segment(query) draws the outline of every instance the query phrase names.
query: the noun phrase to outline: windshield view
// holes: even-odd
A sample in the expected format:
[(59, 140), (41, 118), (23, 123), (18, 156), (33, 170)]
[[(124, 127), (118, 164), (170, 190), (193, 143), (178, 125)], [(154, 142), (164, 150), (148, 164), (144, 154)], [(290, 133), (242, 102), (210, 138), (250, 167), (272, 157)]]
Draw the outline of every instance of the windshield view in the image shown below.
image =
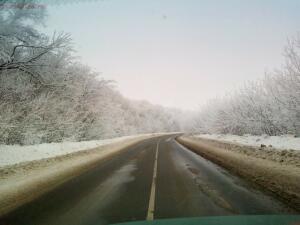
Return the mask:
[(89, 225), (116, 224), (139, 225), (143, 224), (172, 225), (300, 225), (300, 0), (104, 0), (0, 0), (0, 225)]

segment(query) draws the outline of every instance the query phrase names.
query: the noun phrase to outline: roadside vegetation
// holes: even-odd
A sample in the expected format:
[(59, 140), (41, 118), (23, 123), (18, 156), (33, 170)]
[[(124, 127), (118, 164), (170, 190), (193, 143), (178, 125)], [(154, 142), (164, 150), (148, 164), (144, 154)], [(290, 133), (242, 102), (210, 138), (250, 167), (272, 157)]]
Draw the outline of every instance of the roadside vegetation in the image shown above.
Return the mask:
[(243, 135), (246, 134), (259, 135), (266, 134), (272, 136), (287, 134), (291, 134), (300, 137), (300, 35), (289, 41), (284, 51), (285, 63), (282, 68), (266, 74), (264, 78), (260, 80), (247, 83), (240, 89), (222, 98), (215, 99), (207, 103), (202, 109), (195, 120), (195, 130), (199, 132), (210, 133), (215, 133)]
[(46, 9), (42, 7), (32, 7), (32, 1), (24, 1), (16, 7), (11, 7), (12, 2), (19, 3), (19, 1), (1, 1), (0, 6), (0, 144), (18, 144), (25, 145), (54, 142), (95, 140), (144, 133), (182, 131), (201, 133), (245, 135), (276, 135), (291, 134), (297, 137), (300, 135), (300, 36), (289, 41), (285, 49), (285, 65), (280, 69), (266, 74), (263, 79), (247, 83), (244, 87), (226, 96), (210, 101), (197, 112), (191, 113), (151, 104), (145, 101), (132, 101), (122, 96), (115, 87), (114, 81), (102, 79), (100, 75), (81, 63), (76, 57), (72, 44), (72, 39), (70, 35), (65, 33), (54, 33), (51, 37), (39, 31), (39, 26), (45, 26), (47, 15)]
[(49, 142), (60, 142), (64, 140), (78, 141), (109, 138), (140, 133), (148, 133), (160, 131), (175, 131), (180, 130), (179, 123), (175, 118), (180, 112), (145, 102), (131, 101), (123, 97), (116, 89), (113, 81), (101, 79), (98, 73), (94, 72), (87, 66), (80, 63), (75, 56), (70, 35), (63, 33), (54, 33), (51, 37), (39, 31), (39, 26), (45, 25), (47, 14), (44, 7), (33, 8), (31, 1), (15, 2), (18, 7), (12, 7), (13, 1), (1, 1), (0, 8), (0, 144), (35, 144)]

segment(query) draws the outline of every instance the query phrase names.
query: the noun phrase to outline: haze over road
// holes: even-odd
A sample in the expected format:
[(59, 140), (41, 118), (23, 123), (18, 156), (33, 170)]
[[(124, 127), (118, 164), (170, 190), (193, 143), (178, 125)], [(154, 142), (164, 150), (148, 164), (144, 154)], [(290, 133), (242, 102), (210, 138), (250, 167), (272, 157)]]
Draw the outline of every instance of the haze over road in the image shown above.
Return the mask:
[(82, 225), (107, 224), (127, 221), (168, 218), (227, 215), (238, 214), (278, 214), (290, 211), (287, 207), (270, 195), (266, 194), (239, 178), (230, 174), (225, 170), (190, 151), (176, 142), (175, 135), (168, 136), (152, 138), (135, 145), (78, 177), (62, 185), (58, 188), (30, 203), (19, 208), (2, 219), (3, 224), (31, 225), (35, 224), (44, 225)]

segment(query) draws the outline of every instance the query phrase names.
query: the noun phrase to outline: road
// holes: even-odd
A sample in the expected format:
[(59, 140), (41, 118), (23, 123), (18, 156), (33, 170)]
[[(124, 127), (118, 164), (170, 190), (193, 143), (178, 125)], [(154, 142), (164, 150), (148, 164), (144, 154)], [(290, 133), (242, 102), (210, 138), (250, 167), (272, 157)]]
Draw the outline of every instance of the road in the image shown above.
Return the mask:
[(4, 224), (32, 225), (36, 224), (41, 225), (96, 225), (138, 220), (186, 217), (244, 214), (276, 214), (285, 213), (290, 209), (270, 195), (265, 193), (243, 180), (230, 174), (225, 170), (190, 151), (176, 142), (174, 135), (154, 138), (139, 143), (121, 152), (115, 157), (74, 179), (62, 185), (58, 188), (34, 201), (20, 208), (1, 219)]

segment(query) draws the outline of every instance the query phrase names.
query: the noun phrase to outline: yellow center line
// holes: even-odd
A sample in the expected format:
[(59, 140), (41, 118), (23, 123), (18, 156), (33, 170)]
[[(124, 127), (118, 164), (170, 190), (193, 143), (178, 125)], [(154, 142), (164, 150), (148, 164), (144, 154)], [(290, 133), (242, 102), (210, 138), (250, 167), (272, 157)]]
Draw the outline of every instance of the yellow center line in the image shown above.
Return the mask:
[(149, 203), (147, 214), (146, 220), (152, 220), (154, 219), (154, 215), (155, 199), (156, 182), (157, 172), (157, 166), (158, 152), (160, 139), (157, 143), (157, 145), (156, 149), (154, 165), (153, 176), (151, 188)]

